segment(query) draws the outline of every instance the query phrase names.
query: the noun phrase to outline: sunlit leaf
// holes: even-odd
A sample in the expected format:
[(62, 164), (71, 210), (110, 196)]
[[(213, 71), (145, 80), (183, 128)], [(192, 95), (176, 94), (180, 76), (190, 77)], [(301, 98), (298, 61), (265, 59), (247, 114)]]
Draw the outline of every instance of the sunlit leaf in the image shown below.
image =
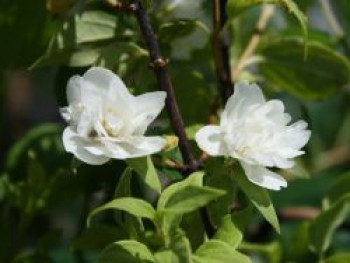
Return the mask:
[(141, 177), (142, 181), (149, 187), (159, 193), (161, 192), (161, 184), (156, 170), (150, 157), (151, 156), (147, 156), (147, 157), (136, 158), (132, 159), (128, 159), (127, 162), (128, 166), (135, 170), (137, 174)]
[(110, 245), (103, 250), (100, 255), (97, 262), (100, 263), (122, 262), (125, 263), (150, 263), (155, 262), (152, 254), (148, 248), (143, 244), (136, 241), (129, 240), (122, 241), (116, 242)]
[(153, 207), (150, 204), (143, 200), (130, 197), (123, 197), (111, 201), (93, 210), (89, 215), (87, 220), (87, 224), (90, 225), (91, 219), (97, 214), (103, 211), (108, 210), (119, 210), (123, 211), (140, 218), (147, 218), (152, 220), (154, 219), (155, 211)]

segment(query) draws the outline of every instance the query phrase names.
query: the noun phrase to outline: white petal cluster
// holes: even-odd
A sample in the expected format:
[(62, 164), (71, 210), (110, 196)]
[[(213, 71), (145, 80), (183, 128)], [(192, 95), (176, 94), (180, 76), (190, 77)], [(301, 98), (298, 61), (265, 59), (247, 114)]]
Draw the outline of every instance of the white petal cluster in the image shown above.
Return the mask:
[(240, 83), (235, 86), (235, 93), (229, 99), (223, 112), (219, 126), (213, 125), (206, 126), (199, 130), (196, 135), (196, 139), (197, 143), (202, 150), (213, 156), (228, 156), (238, 159), (242, 165), (248, 179), (252, 182), (260, 186), (273, 190), (279, 190), (283, 187), (288, 186), (286, 180), (278, 174), (267, 169), (266, 167), (291, 168), (294, 164), (293, 158), (303, 154), (304, 152), (300, 150), (309, 140), (311, 133), (307, 128), (307, 123), (301, 120), (289, 125), (291, 119), (290, 115), (284, 112), (284, 104), (279, 100), (274, 100), (266, 101), (260, 88), (255, 84), (249, 85)]
[(63, 141), (65, 149), (73, 154), (82, 161), (94, 165), (98, 165), (107, 162), (110, 158), (119, 159), (133, 158), (148, 155), (160, 151), (165, 144), (165, 140), (160, 137), (144, 137), (147, 128), (164, 107), (166, 95), (166, 92), (154, 92), (148, 93), (138, 96), (133, 96), (128, 90), (120, 78), (109, 70), (102, 68), (96, 67), (90, 69), (82, 76), (75, 75), (69, 80), (67, 88), (67, 98), (69, 106), (60, 109), (62, 115), (69, 125), (64, 131), (63, 136)]

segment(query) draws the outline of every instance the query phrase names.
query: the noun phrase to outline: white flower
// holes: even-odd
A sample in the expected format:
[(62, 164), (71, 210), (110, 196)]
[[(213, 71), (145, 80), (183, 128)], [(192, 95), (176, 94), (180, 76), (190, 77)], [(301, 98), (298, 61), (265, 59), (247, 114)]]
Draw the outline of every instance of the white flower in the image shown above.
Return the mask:
[(69, 125), (63, 132), (63, 141), (66, 151), (73, 153), (77, 158), (84, 162), (94, 165), (106, 163), (110, 158), (121, 159), (133, 158), (148, 155), (160, 151), (165, 144), (165, 140), (160, 137), (145, 137), (144, 134), (147, 128), (160, 112), (164, 106), (166, 96), (166, 92), (154, 92), (148, 93), (138, 96), (132, 96), (120, 78), (108, 69), (94, 67), (88, 70), (82, 77), (77, 75), (72, 77), (69, 81), (67, 87), (67, 98), (69, 106), (60, 109), (62, 115)]
[(263, 187), (274, 190), (279, 190), (287, 185), (286, 179), (268, 169), (265, 167), (291, 168), (294, 164), (293, 158), (302, 154), (305, 152), (300, 150), (309, 140), (311, 133), (307, 128), (307, 123), (301, 120), (288, 126), (291, 120), (290, 114), (284, 113), (284, 104), (279, 100), (274, 100), (266, 101), (260, 88), (255, 84), (249, 85), (240, 83), (235, 86), (235, 93), (229, 99), (223, 112), (219, 126), (213, 125), (209, 125), (204, 127), (197, 132), (196, 137), (197, 143), (202, 150), (213, 156), (229, 156), (238, 159), (242, 165), (248, 179), (252, 182)]

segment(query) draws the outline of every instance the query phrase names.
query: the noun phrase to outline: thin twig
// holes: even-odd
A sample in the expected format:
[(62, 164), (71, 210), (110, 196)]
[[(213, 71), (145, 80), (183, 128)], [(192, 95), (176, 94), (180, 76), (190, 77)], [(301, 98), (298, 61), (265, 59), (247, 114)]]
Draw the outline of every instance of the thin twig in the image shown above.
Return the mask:
[(264, 32), (266, 28), (268, 22), (272, 15), (273, 15), (275, 8), (273, 5), (265, 5), (263, 8), (257, 23), (256, 26), (255, 31), (251, 37), (248, 44), (242, 54), (237, 61), (233, 69), (232, 74), (236, 80), (244, 67), (245, 63), (245, 61), (251, 57), (253, 55), (257, 48), (261, 38), (261, 36)]
[[(118, 5), (119, 10), (125, 10), (132, 13), (136, 18), (138, 23), (144, 40), (150, 55), (150, 65), (155, 73), (160, 87), (163, 90), (167, 93), (166, 105), (172, 127), (179, 140), (179, 147), (185, 164), (180, 171), (185, 175), (198, 170), (201, 168), (201, 163), (194, 158), (190, 148), (189, 142), (185, 130), (181, 114), (180, 114), (176, 99), (167, 67), (168, 60), (162, 57), (158, 43), (147, 13), (142, 4), (139, 0), (135, 0), (125, 8), (123, 5)], [(209, 216), (205, 208), (201, 209), (201, 215), (204, 227), (209, 238), (212, 237), (215, 230), (214, 226), (211, 224)]]
[(227, 20), (226, 6), (227, 0), (212, 0), (213, 6), (212, 10), (213, 22), (212, 45), (214, 55), (214, 59), (219, 90), (223, 104), (225, 104), (233, 92), (233, 83), (231, 74), (230, 57), (230, 51), (229, 47), (230, 41), (228, 33), (224, 26), (226, 24)]
[(319, 0), (322, 10), (327, 21), (329, 25), (332, 29), (334, 33), (337, 38), (342, 38), (346, 35), (345, 34), (336, 17), (335, 16), (328, 0)]
[(167, 66), (168, 60), (162, 57), (159, 46), (147, 13), (140, 1), (135, 1), (129, 5), (129, 8), (135, 16), (138, 22), (142, 34), (150, 55), (150, 65), (153, 69), (156, 75), (160, 88), (167, 93), (166, 106), (169, 116), (172, 128), (179, 139), (179, 147), (188, 173), (192, 172), (198, 169), (199, 164), (195, 159), (191, 151), (188, 139), (186, 135), (183, 121), (177, 103), (175, 95), (170, 77), (168, 73)]
[(289, 207), (286, 207), (279, 211), (279, 216), (281, 220), (311, 220), (315, 218), (319, 215), (320, 211), (318, 208), (310, 207), (306, 207), (293, 206)]

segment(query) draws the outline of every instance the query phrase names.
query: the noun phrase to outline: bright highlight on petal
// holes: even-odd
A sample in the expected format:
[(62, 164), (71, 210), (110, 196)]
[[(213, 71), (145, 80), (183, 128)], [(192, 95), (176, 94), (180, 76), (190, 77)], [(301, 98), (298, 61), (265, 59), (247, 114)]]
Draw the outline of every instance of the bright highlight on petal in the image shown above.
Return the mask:
[(251, 85), (240, 83), (235, 86), (235, 93), (229, 99), (222, 114), (219, 126), (212, 125), (206, 126), (199, 130), (196, 135), (196, 141), (199, 147), (210, 155), (215, 156), (228, 156), (240, 160), (248, 178), (252, 182), (262, 187), (274, 190), (278, 190), (287, 185), (286, 181), (279, 175), (270, 171), (266, 167), (275, 167), (284, 169), (293, 167), (295, 157), (304, 154), (300, 149), (307, 143), (312, 133), (307, 128), (307, 123), (301, 120), (289, 125), (291, 118), (289, 114), (284, 112), (284, 106), (281, 100), (274, 100), (266, 101), (260, 88), (255, 84)]
[(118, 159), (125, 159), (139, 157), (149, 155), (159, 151), (165, 146), (165, 140), (160, 137), (145, 137), (144, 134), (149, 126), (160, 113), (165, 104), (166, 92), (154, 92), (148, 93), (138, 96), (133, 96), (126, 87), (120, 78), (111, 71), (103, 68), (93, 67), (86, 72), (83, 76), (74, 76), (68, 81), (67, 88), (67, 98), (69, 105), (60, 109), (62, 116), (69, 124), (63, 134), (63, 142), (66, 150), (74, 154), (78, 159), (89, 164), (98, 165), (105, 163), (111, 158)]

